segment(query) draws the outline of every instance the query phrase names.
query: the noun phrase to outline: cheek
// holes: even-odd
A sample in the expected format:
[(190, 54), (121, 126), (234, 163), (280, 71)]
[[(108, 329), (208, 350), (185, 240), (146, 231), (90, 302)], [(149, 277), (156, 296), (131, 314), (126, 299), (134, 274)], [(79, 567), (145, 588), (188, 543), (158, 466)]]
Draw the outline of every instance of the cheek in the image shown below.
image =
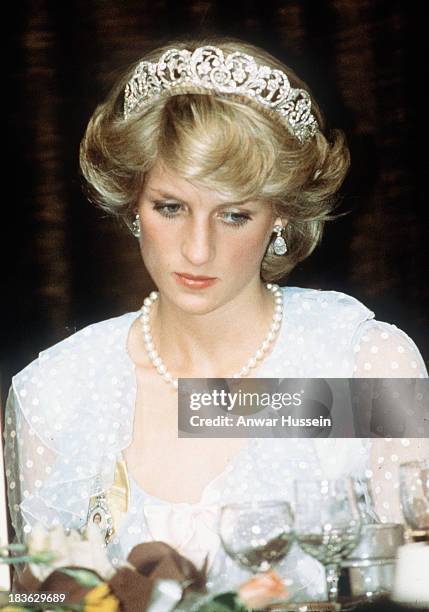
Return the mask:
[(153, 219), (146, 219), (142, 218), (141, 228), (140, 250), (146, 266), (149, 267), (155, 265), (159, 265), (161, 261), (168, 259), (168, 255), (172, 250), (172, 246), (175, 242), (176, 238), (171, 230), (163, 224)]
[(160, 227), (159, 224), (142, 219), (141, 226), (141, 233), (142, 245), (146, 246), (150, 245), (155, 248), (161, 242), (165, 239), (164, 233)]
[(267, 233), (259, 231), (251, 232), (245, 232), (240, 236), (240, 230), (237, 231), (238, 236), (229, 238), (227, 247), (223, 251), (229, 260), (230, 264), (235, 268), (244, 266), (249, 267), (259, 267), (263, 258), (268, 242)]

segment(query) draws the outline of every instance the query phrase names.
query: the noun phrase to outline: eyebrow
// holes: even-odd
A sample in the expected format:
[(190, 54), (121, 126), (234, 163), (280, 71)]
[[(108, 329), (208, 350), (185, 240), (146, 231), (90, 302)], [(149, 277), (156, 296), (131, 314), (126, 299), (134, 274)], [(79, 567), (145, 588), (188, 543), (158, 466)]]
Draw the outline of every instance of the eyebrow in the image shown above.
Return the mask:
[[(168, 192), (158, 189), (149, 186), (149, 191), (153, 192), (164, 198), (169, 199), (180, 202), (186, 202), (186, 200), (182, 198)], [(227, 206), (243, 206), (252, 202), (256, 202), (256, 200), (245, 200), (247, 201), (223, 202), (216, 206), (216, 208)]]
[(162, 197), (169, 199), (183, 201), (182, 198), (176, 196), (176, 195), (166, 192), (163, 191), (159, 189), (156, 189), (152, 187), (153, 188), (149, 188), (150, 191), (155, 193)]

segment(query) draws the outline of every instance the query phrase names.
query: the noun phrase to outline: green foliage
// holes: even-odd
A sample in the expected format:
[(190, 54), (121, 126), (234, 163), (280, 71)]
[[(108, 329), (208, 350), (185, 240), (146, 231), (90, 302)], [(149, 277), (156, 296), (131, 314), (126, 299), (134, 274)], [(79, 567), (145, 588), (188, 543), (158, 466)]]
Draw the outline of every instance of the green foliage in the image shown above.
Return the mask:
[(200, 608), (199, 608), (198, 612), (248, 612), (248, 608), (242, 604), (238, 597), (236, 592), (227, 592), (216, 596), (208, 602), (207, 602)]
[(90, 570), (79, 568), (75, 569), (71, 568), (61, 568), (57, 570), (73, 578), (80, 585), (85, 587), (92, 588), (103, 582), (101, 578), (94, 572)]

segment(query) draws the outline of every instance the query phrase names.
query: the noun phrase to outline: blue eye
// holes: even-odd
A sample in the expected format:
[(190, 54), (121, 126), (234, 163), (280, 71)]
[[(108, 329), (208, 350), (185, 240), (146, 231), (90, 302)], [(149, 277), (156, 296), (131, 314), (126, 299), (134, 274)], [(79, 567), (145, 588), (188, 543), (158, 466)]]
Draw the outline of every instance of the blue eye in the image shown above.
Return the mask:
[(250, 219), (249, 215), (244, 213), (226, 212), (221, 214), (226, 224), (234, 227), (238, 227), (243, 225), (247, 223)]
[(181, 204), (177, 203), (172, 203), (154, 202), (154, 209), (162, 215), (169, 218), (175, 217), (181, 208)]
[[(153, 201), (153, 207), (161, 216), (168, 218), (173, 218), (178, 217), (183, 208), (181, 203), (173, 202)], [(247, 223), (251, 218), (248, 213), (236, 212), (230, 212), (221, 212), (220, 217), (223, 223), (231, 227), (237, 228)]]

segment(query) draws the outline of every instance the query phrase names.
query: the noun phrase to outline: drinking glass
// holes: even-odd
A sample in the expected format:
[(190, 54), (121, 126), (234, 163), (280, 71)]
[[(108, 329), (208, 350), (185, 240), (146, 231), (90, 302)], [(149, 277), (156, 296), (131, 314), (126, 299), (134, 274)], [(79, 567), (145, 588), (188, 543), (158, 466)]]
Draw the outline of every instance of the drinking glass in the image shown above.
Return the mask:
[(286, 556), (294, 539), (293, 528), (293, 514), (289, 503), (282, 500), (229, 504), (222, 507), (220, 517), (219, 532), (222, 545), (227, 554), (240, 565), (255, 572), (268, 571), (279, 561)]
[(338, 595), (338, 582), (341, 560), (349, 555), (356, 546), (359, 540), (361, 525), (361, 519), (357, 505), (353, 482), (348, 478), (343, 479), (327, 480), (295, 481), (295, 536), (303, 551), (315, 558), (325, 566), (328, 597), (329, 602), (336, 602)]
[(429, 541), (429, 459), (425, 459), (420, 461), (414, 461), (401, 464), (399, 468), (400, 496), (401, 505), (405, 520), (411, 531), (411, 538), (416, 541), (420, 540)]

